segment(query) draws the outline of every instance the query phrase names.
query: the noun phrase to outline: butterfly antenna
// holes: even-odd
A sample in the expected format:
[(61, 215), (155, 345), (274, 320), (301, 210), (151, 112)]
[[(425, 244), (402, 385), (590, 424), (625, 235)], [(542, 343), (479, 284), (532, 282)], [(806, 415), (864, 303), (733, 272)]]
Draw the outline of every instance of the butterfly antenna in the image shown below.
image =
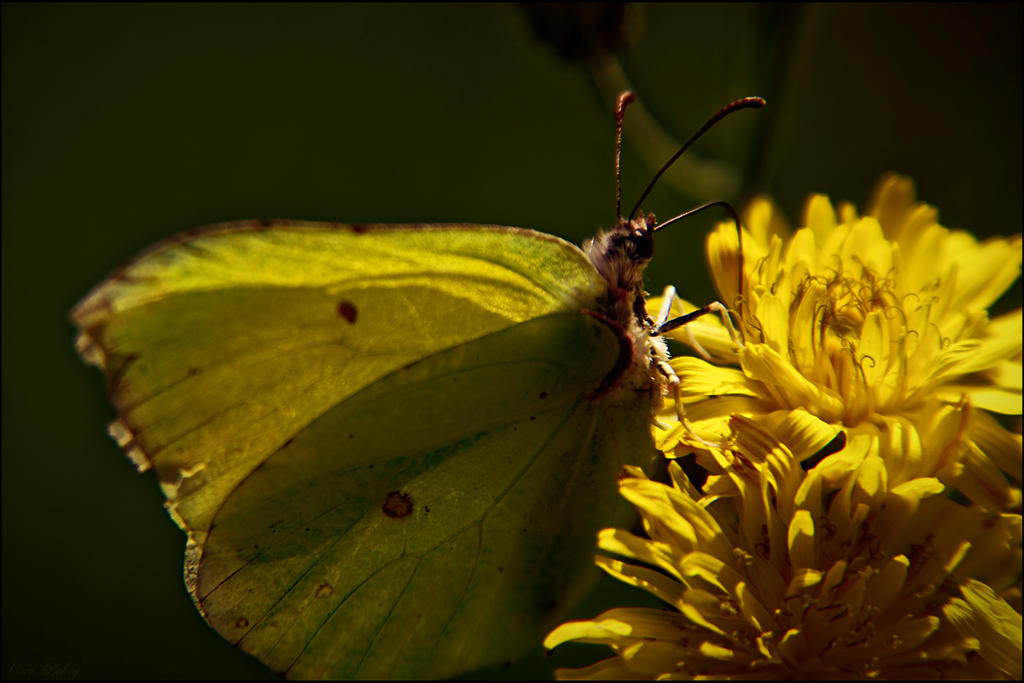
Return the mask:
[(627, 91), (622, 93), (619, 97), (616, 109), (616, 154), (615, 158), (616, 192), (616, 211), (617, 219), (621, 220), (621, 159), (623, 124), (623, 120), (626, 107), (629, 103), (635, 100), (635, 94), (631, 91)]
[[(745, 97), (729, 103), (707, 121), (700, 130), (689, 139), (661, 168), (654, 176), (629, 214), (629, 219), (632, 220), (640, 206), (661, 176), (696, 140), (721, 119), (730, 114), (741, 109), (762, 107), (767, 103), (762, 97)], [(625, 97), (625, 93), (620, 99), (620, 108)], [(621, 136), (621, 117), (619, 129)]]
[(727, 202), (719, 200), (720, 201), (713, 201), (687, 211), (663, 222), (657, 225), (653, 229), (655, 232), (675, 222), (698, 213), (714, 206), (722, 206), (739, 226), (739, 217), (733, 206)]
[(733, 206), (727, 202), (719, 200), (710, 202), (682, 213), (655, 226), (651, 232), (656, 232), (675, 222), (698, 213), (712, 207), (721, 206), (729, 213), (735, 224), (738, 237), (738, 306), (740, 311), (744, 300), (743, 251), (742, 240), (743, 240), (741, 224), (738, 214)]

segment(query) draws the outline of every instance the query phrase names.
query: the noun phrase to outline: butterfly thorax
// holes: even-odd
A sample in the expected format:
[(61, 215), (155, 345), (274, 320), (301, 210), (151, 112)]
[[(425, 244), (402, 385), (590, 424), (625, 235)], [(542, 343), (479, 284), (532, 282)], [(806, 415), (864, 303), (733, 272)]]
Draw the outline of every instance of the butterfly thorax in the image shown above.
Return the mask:
[(652, 336), (654, 321), (646, 314), (643, 273), (653, 254), (653, 234), (654, 216), (650, 214), (631, 220), (621, 218), (615, 228), (600, 233), (583, 244), (583, 251), (596, 269), (608, 283), (610, 302), (606, 314), (622, 327), (632, 346), (632, 358), (629, 369), (624, 372), (617, 383), (631, 390), (647, 388), (660, 397), (661, 389), (660, 384), (651, 380), (658, 374), (650, 371), (654, 359), (668, 359), (664, 344), (660, 337)]

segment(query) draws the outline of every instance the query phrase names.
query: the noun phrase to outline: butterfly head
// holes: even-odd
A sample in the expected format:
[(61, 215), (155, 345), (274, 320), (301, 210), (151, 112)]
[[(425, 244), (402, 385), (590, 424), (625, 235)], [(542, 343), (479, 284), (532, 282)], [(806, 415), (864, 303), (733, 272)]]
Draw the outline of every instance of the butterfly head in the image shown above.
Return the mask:
[(616, 298), (625, 298), (642, 292), (643, 272), (653, 256), (653, 229), (655, 222), (653, 213), (633, 219), (620, 218), (615, 228), (602, 232), (584, 244), (584, 250), (589, 260), (609, 284), (612, 291)]

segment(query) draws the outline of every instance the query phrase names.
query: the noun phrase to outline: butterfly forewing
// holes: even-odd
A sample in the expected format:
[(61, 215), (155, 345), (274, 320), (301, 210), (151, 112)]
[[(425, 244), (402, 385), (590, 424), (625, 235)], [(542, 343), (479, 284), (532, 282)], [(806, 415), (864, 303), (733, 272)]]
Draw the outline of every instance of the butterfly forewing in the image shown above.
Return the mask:
[(136, 463), (157, 470), (173, 517), (190, 536), (186, 579), (201, 610), (220, 633), (276, 670), (297, 677), (442, 677), (514, 658), (539, 640), (581, 585), (575, 579), (592, 561), (594, 532), (613, 521), (615, 470), (649, 453), (652, 391), (632, 382), (627, 397), (608, 388), (635, 354), (610, 305), (606, 282), (572, 244), (532, 231), (474, 226), (351, 227), (304, 224), (242, 224), (177, 239), (141, 257), (94, 290), (74, 311), (82, 356), (106, 370), (118, 418), (111, 429)]

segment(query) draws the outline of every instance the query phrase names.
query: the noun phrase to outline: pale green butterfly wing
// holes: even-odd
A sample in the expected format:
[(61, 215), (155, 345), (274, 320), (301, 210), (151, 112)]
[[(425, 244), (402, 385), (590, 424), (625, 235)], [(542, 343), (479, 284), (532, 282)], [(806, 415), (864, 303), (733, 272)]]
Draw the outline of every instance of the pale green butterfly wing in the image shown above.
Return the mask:
[(250, 223), (183, 237), (140, 258), (92, 292), (74, 311), (82, 356), (106, 369), (119, 418), (110, 429), (140, 469), (153, 466), (163, 483), (170, 513), (190, 536), (185, 581), (218, 632), (278, 670), (299, 677), (446, 676), (513, 657), (533, 644), (574, 591), (572, 577), (589, 562), (594, 530), (610, 521), (615, 502), (613, 472), (648, 448), (649, 391), (625, 401), (602, 392), (602, 383), (620, 370), (628, 342), (603, 311), (608, 286), (578, 249), (556, 238), (517, 229), (448, 226), (395, 229), (276, 223), (261, 228)]
[[(529, 648), (560, 606), (571, 600), (577, 571), (592, 564), (594, 536), (599, 526), (612, 521), (615, 472), (644, 439), (642, 416), (632, 433), (619, 423), (635, 416), (604, 413), (599, 403), (582, 397), (581, 390), (595, 386), (616, 361), (618, 341), (605, 324), (576, 312), (541, 317), (440, 353), (382, 379), (319, 418), (263, 464), (232, 494), (214, 521), (205, 549), (217, 559), (200, 565), (198, 594), (212, 624), (277, 670), (302, 678), (332, 677), (401, 678), (445, 675), (495, 662), (495, 655)], [(403, 509), (384, 513), (389, 498)]]
[(83, 355), (111, 375), (111, 396), (121, 418), (111, 429), (141, 469), (153, 465), (163, 481), (174, 484), (179, 474), (185, 476), (178, 491), (167, 490), (171, 504), (193, 533), (202, 534), (226, 494), (258, 464), (315, 417), (383, 375), (434, 352), (544, 313), (581, 306), (601, 285), (588, 276), (586, 261), (557, 258), (568, 251), (549, 239), (491, 230), (376, 230), (364, 235), (355, 230), (293, 225), (287, 229), (247, 229), (245, 224), (162, 245), (103, 283), (76, 307), (72, 317), (83, 332), (77, 344)]

